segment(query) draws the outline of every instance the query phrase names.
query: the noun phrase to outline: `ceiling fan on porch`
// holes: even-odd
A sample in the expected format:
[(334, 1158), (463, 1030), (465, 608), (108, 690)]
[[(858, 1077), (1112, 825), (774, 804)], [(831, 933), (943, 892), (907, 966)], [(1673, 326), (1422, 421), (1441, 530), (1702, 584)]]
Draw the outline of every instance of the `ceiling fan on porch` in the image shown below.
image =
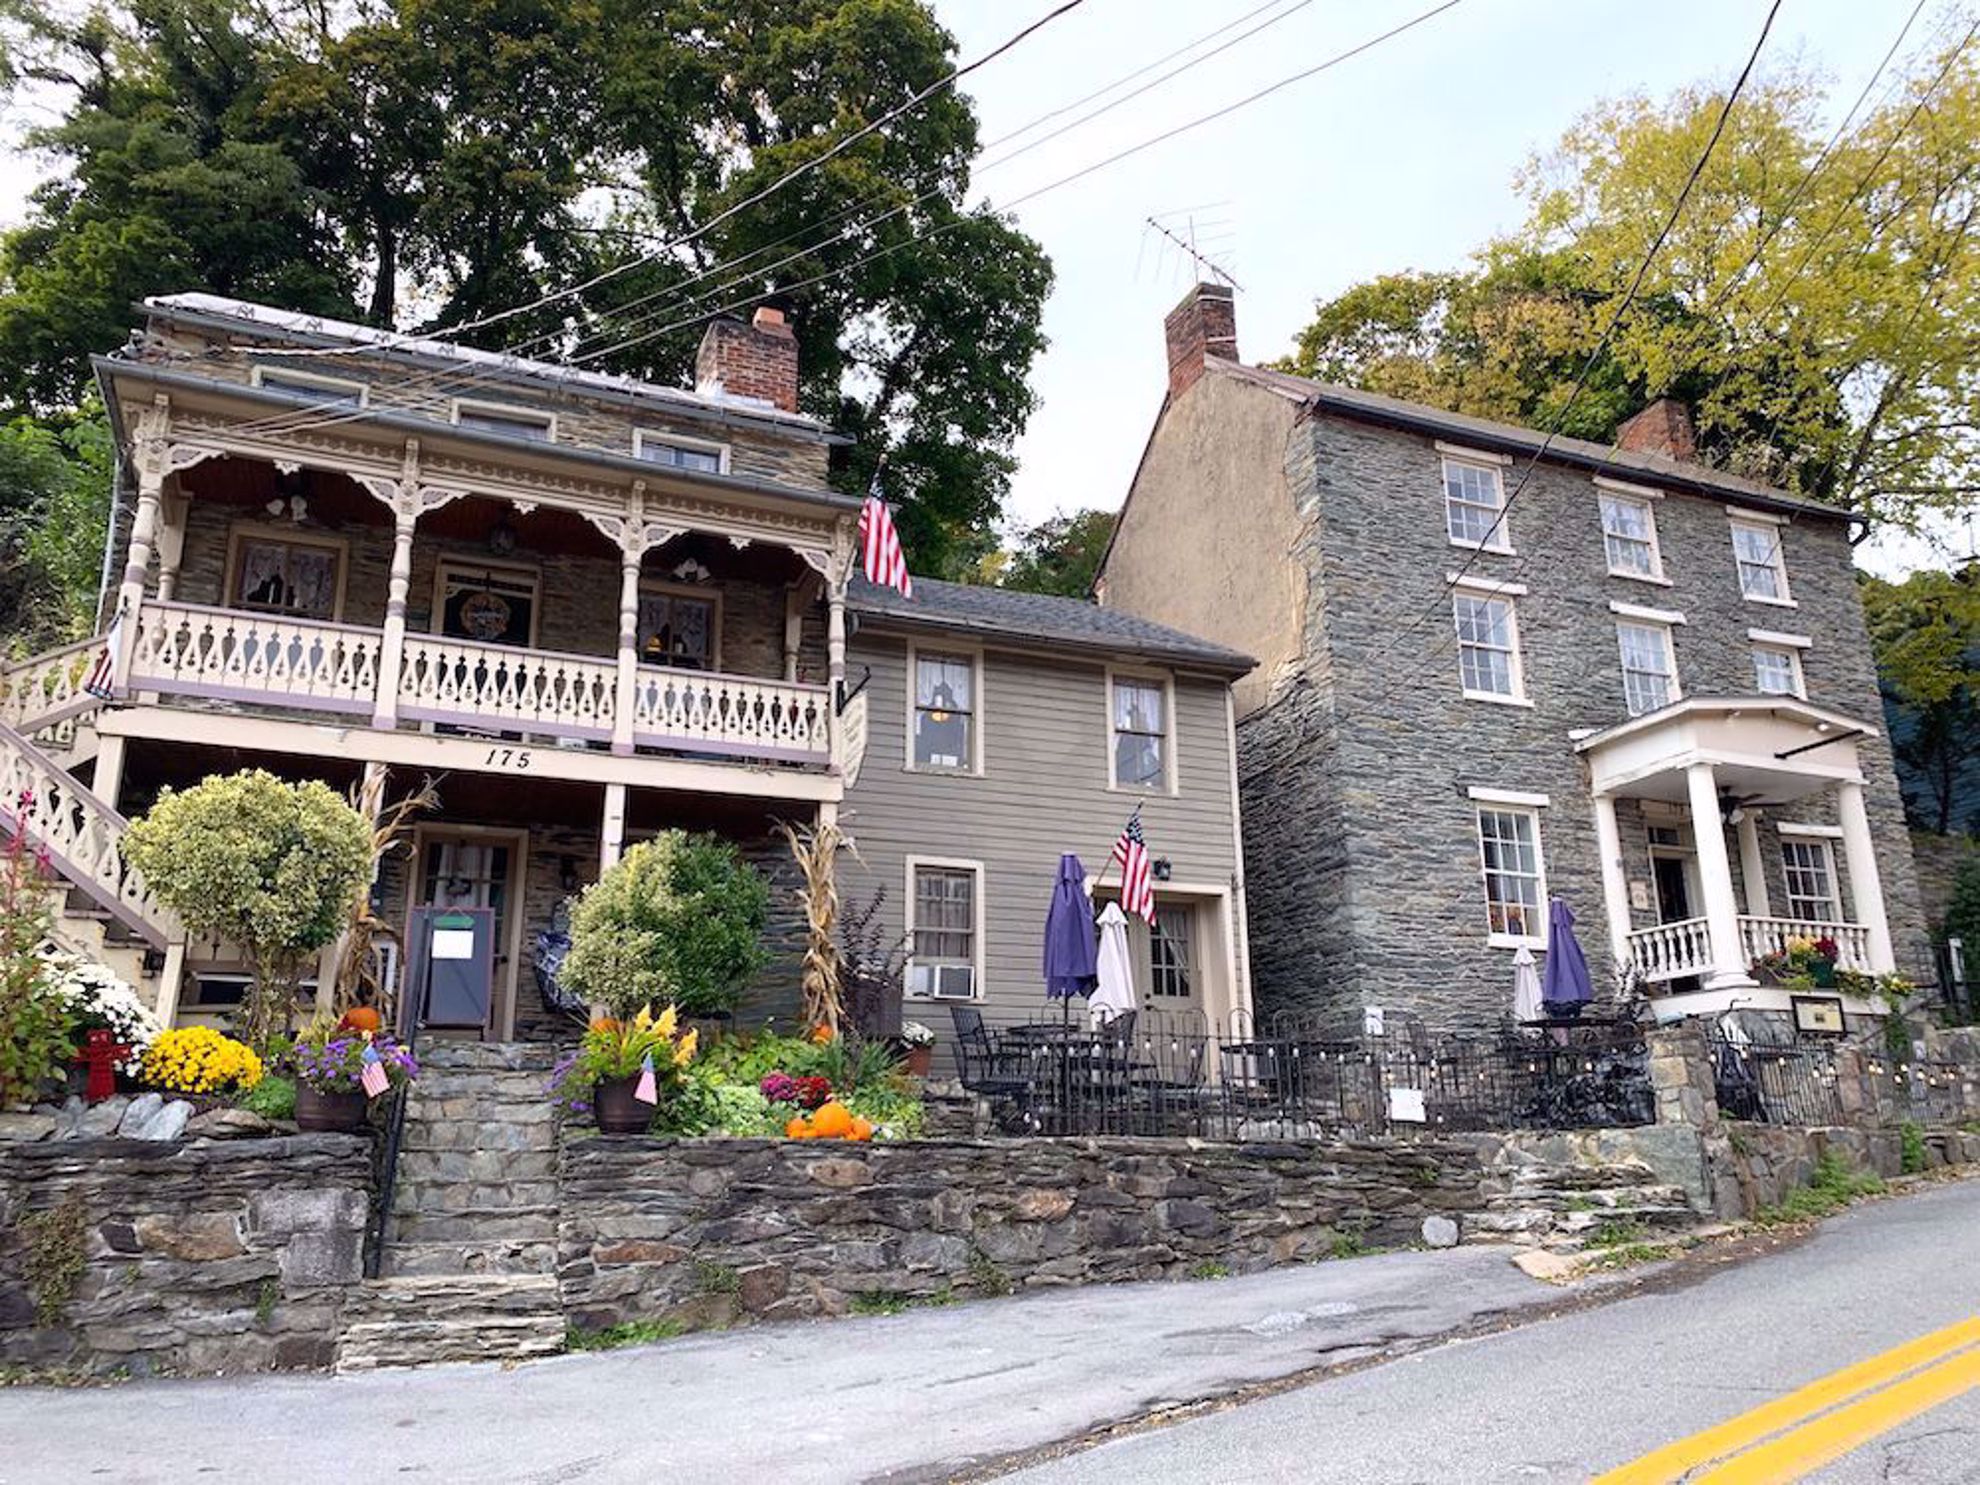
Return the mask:
[(1789, 801), (1778, 799), (1767, 799), (1758, 793), (1742, 794), (1723, 788), (1718, 791), (1718, 806), (1721, 819), (1728, 824), (1737, 825), (1748, 812), (1778, 807)]

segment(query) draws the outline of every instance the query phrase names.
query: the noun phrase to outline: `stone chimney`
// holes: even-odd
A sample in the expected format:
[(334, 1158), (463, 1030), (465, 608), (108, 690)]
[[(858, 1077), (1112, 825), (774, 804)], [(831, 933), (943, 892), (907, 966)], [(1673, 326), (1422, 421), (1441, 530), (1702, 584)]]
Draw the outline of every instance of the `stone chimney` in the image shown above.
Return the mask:
[(1685, 404), (1669, 397), (1660, 397), (1625, 422), (1618, 429), (1616, 442), (1619, 449), (1630, 452), (1659, 455), (1675, 461), (1697, 462), (1695, 427), (1689, 410)]
[(782, 311), (766, 306), (757, 308), (750, 323), (724, 317), (710, 323), (699, 346), (695, 366), (696, 391), (701, 394), (766, 405), (794, 414), (798, 408), (798, 352), (795, 336)]
[(1171, 398), (1181, 394), (1201, 377), (1207, 359), (1213, 357), (1234, 362), (1238, 360), (1233, 291), (1229, 286), (1199, 282), (1167, 316), (1164, 323)]

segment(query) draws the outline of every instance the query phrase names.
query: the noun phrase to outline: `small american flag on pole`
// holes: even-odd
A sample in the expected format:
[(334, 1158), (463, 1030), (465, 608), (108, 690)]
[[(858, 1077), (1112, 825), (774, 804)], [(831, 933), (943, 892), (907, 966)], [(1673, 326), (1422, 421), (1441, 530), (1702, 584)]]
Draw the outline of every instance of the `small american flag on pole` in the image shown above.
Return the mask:
[(879, 471), (876, 470), (873, 482), (861, 511), (858, 533), (862, 551), (864, 576), (872, 584), (896, 589), (905, 598), (912, 598), (912, 585), (898, 532), (887, 504), (879, 492)]
[(1153, 926), (1156, 919), (1156, 905), (1153, 881), (1153, 863), (1145, 839), (1137, 806), (1114, 846), (1111, 861), (1120, 866), (1122, 872), (1121, 905), (1129, 914), (1137, 914)]
[(643, 1058), (639, 1078), (633, 1093), (633, 1099), (652, 1105), (658, 1102), (657, 1082), (652, 1058), (649, 1054)]
[(367, 1041), (361, 1053), (361, 1086), (369, 1097), (376, 1098), (388, 1091), (390, 1083), (380, 1055), (375, 1047)]
[(121, 611), (113, 621), (84, 679), (83, 688), (86, 693), (101, 700), (112, 700), (115, 694), (115, 669), (116, 657), (121, 645), (123, 618)]

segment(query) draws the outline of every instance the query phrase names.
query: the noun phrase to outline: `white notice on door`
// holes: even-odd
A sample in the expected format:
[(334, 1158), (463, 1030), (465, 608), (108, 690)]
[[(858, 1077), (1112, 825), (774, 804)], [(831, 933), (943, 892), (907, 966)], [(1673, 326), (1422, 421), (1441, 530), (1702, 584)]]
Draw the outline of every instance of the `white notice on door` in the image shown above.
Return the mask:
[(1393, 1087), (1389, 1089), (1390, 1116), (1393, 1122), (1427, 1122), (1424, 1090), (1417, 1088)]
[(431, 936), (431, 958), (435, 960), (472, 960), (474, 953), (474, 935), (471, 930), (449, 929), (437, 929)]

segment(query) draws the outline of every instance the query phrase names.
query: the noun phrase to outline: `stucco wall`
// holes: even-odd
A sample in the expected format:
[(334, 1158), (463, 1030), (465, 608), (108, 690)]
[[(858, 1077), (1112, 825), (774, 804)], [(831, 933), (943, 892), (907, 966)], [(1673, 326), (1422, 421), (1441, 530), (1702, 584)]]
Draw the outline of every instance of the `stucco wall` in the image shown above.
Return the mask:
[(1301, 655), (1300, 630), (1306, 586), (1298, 569), (1282, 560), (1301, 540), (1302, 520), (1289, 496), (1280, 461), (1296, 413), (1292, 403), (1215, 375), (1204, 377), (1164, 407), (1132, 485), (1104, 574), (1104, 605), (1160, 622), (1253, 656), (1260, 664), (1233, 689), (1240, 718), (1256, 710), (1273, 691), (1291, 683)]

